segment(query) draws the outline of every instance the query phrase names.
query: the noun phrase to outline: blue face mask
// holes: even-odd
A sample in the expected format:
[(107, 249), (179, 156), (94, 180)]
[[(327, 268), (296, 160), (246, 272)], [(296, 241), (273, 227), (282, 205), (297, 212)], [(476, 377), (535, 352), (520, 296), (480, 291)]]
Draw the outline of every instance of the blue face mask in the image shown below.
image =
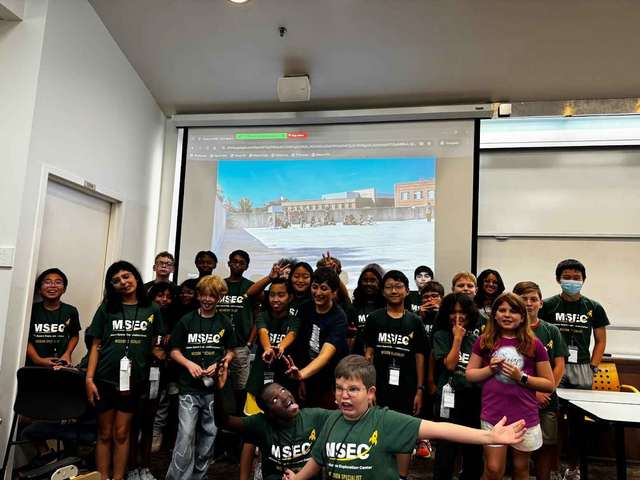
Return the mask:
[(560, 284), (562, 289), (564, 293), (570, 296), (574, 296), (581, 291), (584, 282), (573, 280), (561, 280)]

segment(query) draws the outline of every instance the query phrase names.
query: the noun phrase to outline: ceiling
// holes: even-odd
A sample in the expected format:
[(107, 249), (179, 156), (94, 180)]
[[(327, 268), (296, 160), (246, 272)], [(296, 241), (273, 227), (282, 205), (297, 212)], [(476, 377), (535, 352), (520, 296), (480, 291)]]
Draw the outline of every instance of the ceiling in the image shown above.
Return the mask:
[[(613, 0), (252, 0), (240, 6), (223, 0), (88, 0), (166, 114), (315, 110), (372, 107), (391, 107), (478, 102), (613, 98), (640, 96), (640, 2)], [(309, 74), (311, 81), (311, 101), (295, 103), (279, 103), (276, 90), (277, 79), (283, 75)], [(277, 31), (281, 24), (288, 30), (282, 39)]]

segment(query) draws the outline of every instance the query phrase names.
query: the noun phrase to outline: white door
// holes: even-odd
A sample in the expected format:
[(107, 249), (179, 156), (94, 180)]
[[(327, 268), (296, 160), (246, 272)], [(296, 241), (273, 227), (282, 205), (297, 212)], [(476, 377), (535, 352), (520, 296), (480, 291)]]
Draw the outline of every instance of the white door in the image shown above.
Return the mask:
[(82, 328), (80, 339), (72, 358), (75, 364), (85, 355), (84, 335), (102, 298), (106, 253), (111, 212), (111, 203), (49, 180), (47, 188), (42, 233), (38, 258), (38, 274), (48, 268), (59, 268), (68, 276), (69, 284), (66, 292), (62, 298), (63, 302), (73, 305), (78, 309)]

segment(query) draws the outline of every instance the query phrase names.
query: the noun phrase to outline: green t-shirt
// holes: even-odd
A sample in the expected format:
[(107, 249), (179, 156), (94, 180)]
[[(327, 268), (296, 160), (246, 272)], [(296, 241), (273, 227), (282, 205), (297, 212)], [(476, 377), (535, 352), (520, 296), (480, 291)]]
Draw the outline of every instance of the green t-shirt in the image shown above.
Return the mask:
[[(482, 383), (468, 383), (465, 377), (466, 369), (471, 356), (473, 346), (479, 335), (472, 333), (467, 333), (464, 337), (461, 344), (456, 368), (452, 373), (445, 368), (436, 382), (438, 389), (438, 395), (442, 395), (442, 387), (451, 380), (451, 386), (456, 391), (462, 390), (468, 388), (481, 388)], [(433, 342), (434, 359), (437, 362), (447, 357), (453, 345), (453, 335), (452, 331), (446, 330), (440, 330), (434, 335)]]
[(398, 413), (387, 408), (373, 407), (358, 421), (350, 421), (345, 419), (340, 411), (332, 411), (311, 453), (316, 463), (325, 467), (328, 479), (389, 480), (399, 479), (396, 454), (411, 453), (418, 436), (421, 419)]
[(289, 304), (289, 311), (290, 315), (297, 316), (298, 316), (298, 311), (301, 304), (305, 301), (311, 298), (310, 294), (308, 295), (303, 296), (305, 297), (295, 297), (295, 295), (293, 299)]
[(331, 411), (315, 408), (306, 408), (301, 410), (293, 426), (280, 427), (263, 414), (260, 414), (242, 418), (247, 434), (246, 438), (247, 442), (258, 446), (262, 452), (263, 458), (262, 471), (264, 480), (281, 480), (285, 469), (290, 469), (297, 473), (307, 462), (311, 457), (311, 451), (324, 426)]
[(352, 353), (355, 354), (364, 355), (365, 346), (364, 348), (363, 338), (364, 330), (369, 314), (376, 310), (375, 304), (369, 303), (362, 305), (358, 305), (352, 304), (345, 310), (348, 326), (357, 328), (357, 332), (353, 344)]
[[(555, 358), (569, 356), (569, 350), (559, 330), (556, 326), (542, 320), (540, 320), (538, 325), (532, 329), (536, 337), (541, 341), (547, 352), (552, 369), (553, 370)], [(559, 409), (559, 401), (555, 389), (550, 398), (550, 403), (547, 409), (555, 411)]]
[(114, 313), (108, 312), (107, 304), (103, 303), (96, 312), (88, 332), (91, 336), (102, 339), (96, 373), (96, 378), (115, 385), (119, 385), (119, 368), (121, 359), (125, 356), (126, 346), (129, 345), (128, 357), (132, 363), (132, 369), (131, 384), (134, 385), (148, 378), (148, 363), (155, 335), (164, 335), (163, 323), (158, 305), (153, 301), (149, 306), (143, 307), (136, 305), (124, 305)]
[(418, 315), (421, 307), (423, 303), (422, 299), (418, 291), (410, 291), (405, 299), (404, 304), (404, 308), (409, 311), (417, 315)]
[[(256, 318), (256, 326), (258, 333), (257, 349), (246, 386), (246, 390), (255, 395), (265, 382), (265, 371), (273, 372), (273, 380), (289, 390), (291, 388), (292, 382), (284, 373), (287, 369), (283, 358), (279, 360), (274, 359), (270, 365), (266, 364), (262, 361), (262, 356), (265, 350), (259, 340), (260, 330), (265, 329), (269, 335), (270, 344), (274, 346), (280, 343), (288, 333), (292, 332), (296, 334), (296, 338), (299, 336), (301, 328), (301, 319), (292, 315), (287, 315), (283, 318), (274, 318), (271, 312), (261, 312)], [(293, 348), (293, 343), (290, 348), (285, 351), (285, 355), (292, 353), (288, 351)]]
[(216, 309), (227, 316), (231, 321), (235, 328), (235, 335), (239, 346), (245, 345), (248, 341), (254, 321), (252, 308), (254, 303), (246, 294), (249, 289), (255, 283), (243, 277), (240, 282), (231, 283), (227, 277), (226, 281), (228, 288), (228, 292), (218, 302)]
[[(217, 309), (213, 317), (201, 317), (198, 309), (182, 317), (173, 330), (169, 343), (170, 349), (179, 349), (184, 357), (205, 369), (221, 360), (226, 354), (226, 350), (236, 346), (234, 328), (229, 318)], [(207, 388), (202, 379), (193, 378), (186, 367), (181, 367), (179, 373), (179, 395), (208, 395), (214, 393), (214, 384)]]
[(568, 346), (575, 345), (578, 349), (578, 364), (586, 364), (590, 362), (590, 356), (589, 349), (592, 330), (611, 325), (604, 309), (599, 303), (584, 296), (575, 302), (566, 301), (560, 294), (544, 300), (543, 305), (538, 314), (539, 318), (557, 326)]
[[(387, 313), (386, 309), (380, 309), (370, 313), (365, 327), (364, 338), (365, 345), (374, 349), (373, 364), (377, 372), (376, 396), (381, 405), (387, 405), (391, 396), (409, 393), (415, 394), (417, 383), (416, 361), (415, 356), (418, 352), (423, 355), (427, 341), (424, 327), (420, 318), (416, 315), (405, 310), (403, 317), (399, 319), (392, 318)], [(399, 368), (400, 386), (389, 385), (390, 367)]]
[[(43, 302), (36, 302), (32, 308), (29, 337), (29, 341), (34, 347), (37, 353), (41, 358), (60, 357), (65, 353), (68, 345), (69, 339), (74, 336), (78, 335), (81, 329), (78, 311), (74, 306), (67, 304), (61, 302), (59, 309), (51, 311), (45, 308)], [(27, 365), (33, 365), (33, 362), (27, 357)]]

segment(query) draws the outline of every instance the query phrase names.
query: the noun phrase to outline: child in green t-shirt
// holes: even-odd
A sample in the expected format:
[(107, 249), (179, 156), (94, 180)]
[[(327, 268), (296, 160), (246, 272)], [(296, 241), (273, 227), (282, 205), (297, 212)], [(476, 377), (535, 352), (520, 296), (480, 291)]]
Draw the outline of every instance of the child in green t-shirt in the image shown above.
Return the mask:
[(178, 419), (179, 426), (171, 464), (167, 473), (167, 480), (201, 480), (207, 478), (207, 471), (212, 459), (214, 441), (218, 430), (213, 420), (213, 406), (214, 376), (218, 363), (224, 361), (225, 368), (233, 358), (236, 344), (233, 325), (227, 316), (215, 310), (219, 300), (227, 291), (227, 284), (218, 276), (206, 276), (199, 280), (197, 287), (201, 308), (184, 316), (175, 327), (170, 338), (171, 358), (182, 367), (179, 380), (180, 390)]
[(414, 274), (414, 280), (417, 290), (408, 292), (408, 294), (405, 300), (405, 308), (411, 312), (418, 314), (422, 305), (422, 300), (419, 293), (422, 288), (429, 282), (433, 280), (434, 276), (433, 270), (430, 267), (423, 265), (416, 267)]
[(444, 439), (461, 443), (482, 444), (516, 444), (521, 442), (524, 431), (524, 421), (519, 421), (505, 427), (506, 418), (502, 420), (490, 432), (447, 423), (435, 423), (395, 412), (386, 408), (369, 407), (375, 395), (376, 372), (373, 366), (363, 356), (351, 355), (341, 360), (335, 370), (335, 383), (333, 388), (340, 411), (331, 412), (324, 427), (311, 451), (311, 458), (300, 472), (296, 473), (288, 469), (285, 476), (290, 480), (308, 480), (325, 468), (329, 479), (356, 478), (360, 480), (398, 480), (398, 474), (396, 454), (411, 452), (417, 438)]
[[(540, 288), (535, 282), (525, 281), (514, 285), (513, 293), (520, 296), (524, 302), (527, 309), (527, 317), (534, 334), (542, 343), (546, 350), (552, 367), (555, 385), (556, 389), (565, 372), (565, 357), (570, 354), (559, 330), (556, 326), (538, 318), (538, 313), (542, 305), (542, 294)], [(559, 402), (556, 392), (549, 394), (542, 392), (535, 392), (538, 403), (543, 442), (542, 447), (534, 453), (534, 462), (536, 473), (536, 478), (540, 480), (550, 480), (552, 472), (555, 472), (554, 478), (561, 477), (559, 470), (558, 429), (558, 418)]]
[[(436, 417), (441, 421), (447, 421), (472, 428), (480, 428), (481, 396), (481, 384), (471, 384), (465, 380), (466, 368), (470, 358), (473, 346), (478, 336), (473, 332), (479, 320), (479, 313), (472, 299), (467, 294), (453, 293), (444, 297), (440, 306), (438, 330), (434, 336), (433, 343), (434, 358), (440, 373), (437, 383)], [(434, 480), (448, 480), (452, 478), (456, 456), (461, 446), (464, 468), (461, 479), (479, 479), (482, 475), (482, 448), (476, 445), (467, 445), (443, 440), (438, 442), (438, 449), (434, 469)], [(453, 406), (448, 402), (453, 399)]]
[(387, 304), (382, 292), (382, 276), (378, 270), (374, 268), (364, 268), (359, 277), (356, 289), (354, 291), (352, 304), (348, 306), (345, 312), (348, 324), (348, 342), (352, 353), (357, 354), (364, 355), (365, 351), (363, 340), (364, 329), (368, 316), (374, 311), (383, 308)]

